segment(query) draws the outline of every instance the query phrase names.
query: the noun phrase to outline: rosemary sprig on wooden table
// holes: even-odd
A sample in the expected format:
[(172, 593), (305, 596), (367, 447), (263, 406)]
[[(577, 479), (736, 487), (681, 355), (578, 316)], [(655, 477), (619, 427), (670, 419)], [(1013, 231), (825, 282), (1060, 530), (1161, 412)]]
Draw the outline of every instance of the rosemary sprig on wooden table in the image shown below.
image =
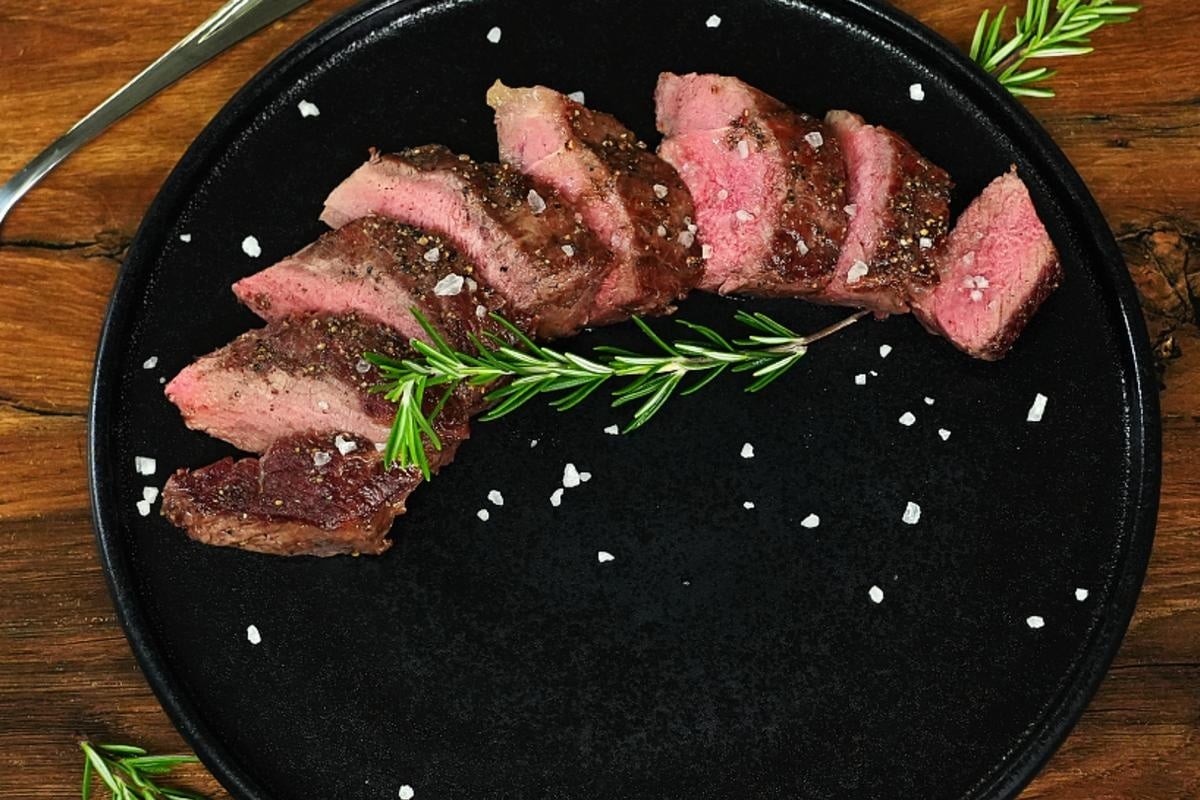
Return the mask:
[(1025, 69), (1028, 60), (1080, 55), (1093, 52), (1089, 37), (1105, 25), (1128, 22), (1141, 6), (1118, 4), (1110, 0), (1028, 0), (1024, 16), (1016, 18), (1014, 35), (1002, 42), (1003, 28), (1008, 7), (1004, 6), (989, 22), (990, 12), (984, 11), (978, 22), (969, 54), (971, 58), (992, 74), (1014, 95), (1029, 97), (1053, 97), (1055, 92), (1042, 84), (1055, 75), (1054, 71), (1045, 66)]
[(114, 800), (205, 800), (204, 796), (187, 790), (158, 785), (153, 778), (165, 775), (181, 764), (198, 763), (196, 756), (180, 755), (156, 756), (139, 747), (111, 744), (93, 744), (85, 740), (79, 743), (85, 757), (81, 789), (81, 800), (88, 800), (92, 797), (93, 778), (98, 776)]
[[(868, 312), (860, 311), (817, 333), (803, 336), (761, 313), (738, 312), (734, 317), (751, 330), (745, 338), (730, 340), (709, 327), (677, 319), (695, 338), (667, 342), (636, 316), (634, 321), (658, 351), (645, 355), (617, 347), (597, 347), (590, 358), (539, 345), (498, 314), (491, 317), (511, 335), (511, 341), (493, 332), (473, 340), (475, 354), (453, 348), (417, 309), (412, 311), (432, 342), (411, 341), (418, 358), (398, 360), (370, 352), (364, 357), (379, 368), (384, 381), (377, 389), (398, 406), (384, 455), (386, 465), (419, 466), (428, 479), (430, 470), (425, 446), (442, 447), (431, 422), (452, 392), (463, 384), (484, 388), (503, 382), (485, 395), (493, 406), (480, 418), (485, 421), (504, 416), (540, 394), (556, 395), (550, 404), (559, 411), (573, 408), (609, 381), (629, 378), (630, 382), (613, 391), (613, 407), (638, 403), (623, 432), (635, 431), (653, 417), (674, 394), (687, 395), (696, 392), (725, 372), (748, 373), (752, 379), (745, 391), (758, 392), (789, 370), (807, 351), (809, 345), (852, 324)], [(441, 392), (441, 399), (428, 416), (424, 411), (425, 394), (434, 388)]]

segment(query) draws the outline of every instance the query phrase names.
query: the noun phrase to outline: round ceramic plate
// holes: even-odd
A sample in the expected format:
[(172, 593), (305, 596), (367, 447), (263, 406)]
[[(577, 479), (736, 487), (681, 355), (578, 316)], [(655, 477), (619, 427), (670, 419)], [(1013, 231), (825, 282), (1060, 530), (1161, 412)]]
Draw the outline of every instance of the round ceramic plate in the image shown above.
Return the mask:
[[(99, 351), (89, 440), (96, 526), (116, 605), (151, 686), (204, 761), (235, 796), (249, 798), (392, 798), (407, 784), (418, 798), (1011, 798), (1065, 737), (1109, 665), (1132, 611), (1153, 536), (1161, 446), (1148, 349), (1132, 287), (1105, 223), (1071, 166), (1029, 115), (942, 39), (896, 12), (864, 2), (557, 0), (374, 3), (329, 22), (267, 68), (227, 105), (186, 154), (149, 210), (119, 279)], [(732, 73), (810, 113), (843, 106), (897, 130), (956, 178), (955, 211), (1014, 162), (1064, 258), (1066, 279), (1004, 362), (974, 362), (904, 317), (863, 322), (819, 345), (782, 381), (751, 397), (731, 378), (672, 404), (645, 429), (624, 438), (603, 431), (626, 416), (598, 399), (566, 415), (533, 405), (499, 422), (478, 424), (454, 465), (415, 493), (383, 558), (287, 559), (202, 546), (135, 502), (177, 468), (204, 465), (231, 452), (226, 445), (185, 428), (160, 385), (189, 362), (257, 324), (228, 286), (313, 240), (324, 195), (376, 146), (385, 150), (436, 141), (483, 159), (496, 157), (492, 120), (482, 96), (493, 79), (584, 91), (589, 106), (614, 113), (653, 144), (652, 90), (660, 70)], [(733, 334), (736, 308), (760, 308), (799, 330), (817, 330), (846, 312), (807, 304), (694, 296), (678, 315)], [(581, 336), (569, 345), (643, 344), (630, 325)], [(594, 477), (551, 506), (568, 461)], [(1026, 421), (1038, 393), (1049, 399), (1041, 422)], [(157, 459), (153, 476), (135, 474), (135, 456)], [(922, 510), (916, 525), (901, 520), (910, 501)], [(241, 242), (253, 235), (263, 255), (247, 257)], [(316, 103), (320, 116), (302, 116), (299, 101)]]

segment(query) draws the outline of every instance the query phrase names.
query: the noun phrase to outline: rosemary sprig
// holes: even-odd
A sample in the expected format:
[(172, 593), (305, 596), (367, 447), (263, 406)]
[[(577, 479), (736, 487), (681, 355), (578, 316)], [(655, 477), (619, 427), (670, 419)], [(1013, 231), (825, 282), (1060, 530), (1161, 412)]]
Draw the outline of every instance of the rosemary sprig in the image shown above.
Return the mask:
[(142, 748), (127, 745), (107, 744), (93, 744), (85, 740), (78, 743), (85, 756), (81, 789), (81, 800), (87, 800), (91, 797), (94, 777), (98, 777), (108, 789), (113, 800), (205, 800), (204, 796), (187, 790), (158, 785), (152, 778), (165, 775), (178, 765), (199, 762), (195, 756), (179, 755), (158, 756), (150, 755)]
[[(745, 391), (758, 392), (789, 370), (807, 351), (809, 345), (852, 324), (868, 312), (859, 312), (815, 334), (803, 336), (763, 314), (739, 311), (735, 318), (752, 331), (745, 338), (729, 340), (709, 327), (676, 319), (697, 338), (668, 343), (636, 316), (634, 321), (658, 351), (648, 355), (610, 346), (597, 347), (590, 358), (539, 345), (498, 314), (491, 316), (509, 336), (491, 332), (472, 338), (475, 354), (453, 348), (416, 308), (412, 312), (431, 341), (412, 340), (417, 358), (398, 360), (370, 352), (363, 357), (378, 367), (384, 382), (375, 388), (398, 407), (384, 454), (385, 465), (418, 466), (428, 480), (430, 472), (427, 450), (442, 447), (431, 423), (451, 393), (460, 386), (491, 387), (485, 398), (493, 405), (480, 419), (487, 421), (506, 415), (541, 394), (555, 395), (550, 404), (561, 412), (574, 407), (612, 379), (631, 379), (629, 383), (613, 391), (613, 407), (639, 403), (623, 432), (635, 431), (652, 418), (672, 396), (693, 394), (725, 372), (748, 373), (752, 379)], [(424, 411), (426, 393), (434, 387), (442, 392), (440, 401), (429, 414)]]
[(1046, 66), (1025, 69), (1028, 60), (1081, 55), (1093, 52), (1089, 36), (1106, 25), (1127, 22), (1141, 7), (1136, 5), (1118, 4), (1110, 0), (1027, 0), (1025, 14), (1015, 19), (1015, 34), (1002, 42), (1002, 32), (1008, 7), (1004, 6), (989, 21), (990, 13), (985, 10), (978, 21), (970, 51), (970, 57), (993, 75), (1014, 95), (1029, 97), (1054, 97), (1054, 91), (1042, 84), (1057, 73)]

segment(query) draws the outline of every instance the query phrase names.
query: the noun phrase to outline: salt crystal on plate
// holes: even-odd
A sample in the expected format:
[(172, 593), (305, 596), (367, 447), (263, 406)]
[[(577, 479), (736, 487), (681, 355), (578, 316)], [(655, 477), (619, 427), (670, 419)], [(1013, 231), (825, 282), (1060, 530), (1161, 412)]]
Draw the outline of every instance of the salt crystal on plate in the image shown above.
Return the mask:
[(753, 510), (755, 507), (755, 503), (751, 501), (743, 501), (743, 507), (747, 510)]
[(747, 441), (743, 446), (740, 452), (741, 457), (745, 459), (749, 459), (754, 457), (755, 453), (753, 445)]
[(797, 250), (801, 256), (807, 255), (810, 249), (806, 242), (802, 239), (796, 239)]
[(745, 139), (741, 139), (738, 143), (737, 148), (740, 159), (748, 159), (750, 152), (748, 143)]
[(939, 428), (938, 433), (939, 437), (944, 441), (949, 439), (951, 435), (951, 431), (944, 428)]
[(402, 800), (413, 800), (415, 793), (412, 787), (408, 785), (402, 785), (399, 790), (398, 797)]
[(464, 277), (455, 273), (450, 273), (438, 281), (434, 288), (434, 295), (447, 297), (452, 296), (456, 296), (461, 293), (464, 285)]
[(619, 426), (614, 424), (606, 427), (603, 430), (605, 434), (612, 435), (619, 435)]
[(550, 495), (550, 502), (552, 506), (559, 507), (561, 504), (564, 491), (563, 488), (558, 488)]
[(847, 273), (845, 280), (846, 284), (856, 284), (869, 273), (869, 268), (867, 264), (861, 260), (857, 260), (852, 264)]
[(158, 360), (158, 356), (151, 356), (145, 360), (142, 365), (144, 369), (152, 369), (157, 366)]
[(136, 507), (140, 516), (144, 517), (149, 516), (151, 509), (151, 503), (144, 499), (136, 502)]
[(915, 415), (907, 411), (898, 419), (899, 423), (905, 426), (911, 426), (915, 423), (916, 419)]
[(356, 441), (346, 439), (341, 433), (335, 436), (334, 442), (336, 447), (340, 454), (344, 456), (354, 451), (359, 447)]
[(261, 247), (256, 237), (251, 235), (244, 238), (241, 245), (243, 251), (248, 257), (256, 258), (261, 255)]
[(1043, 627), (1045, 623), (1043, 617), (1036, 615), (1032, 615), (1026, 618), (1026, 624), (1032, 629), (1039, 629)]
[(876, 585), (870, 587), (868, 594), (870, 598), (874, 603), (879, 604), (884, 600), (884, 594), (881, 588)]
[(597, 551), (597, 558), (599, 563), (611, 562), (616, 558), (610, 553), (606, 551)]
[(179, 240), (184, 243), (190, 243), (192, 240), (192, 235), (189, 233), (179, 234)]
[(565, 465), (562, 482), (564, 488), (574, 488), (580, 485), (581, 481), (580, 474), (573, 463), (569, 463)]
[(880, 358), (887, 358), (893, 349), (889, 344), (884, 344), (880, 346), (878, 351)]
[(585, 483), (591, 480), (593, 474), (587, 471), (586, 471), (582, 471), (579, 473), (580, 481)]
[(360, 358), (355, 365), (356, 372), (360, 374), (365, 374), (370, 371), (371, 365), (366, 359)]
[(538, 439), (531, 439), (530, 443), (530, 447), (531, 449), (536, 447), (539, 441)]
[(538, 215), (545, 211), (547, 206), (544, 199), (540, 196), (536, 190), (530, 189), (527, 195), (527, 201), (534, 215)]
[(429, 263), (436, 263), (440, 258), (440, 249), (437, 247), (432, 247), (423, 254), (423, 260)]
[(925, 405), (931, 406), (935, 404), (935, 399), (930, 397), (926, 396), (923, 398)]
[(156, 468), (156, 459), (142, 456), (135, 456), (134, 462), (135, 472), (140, 475), (151, 475), (155, 474)]
[(872, 377), (878, 377), (879, 373), (875, 370), (870, 370), (868, 374)]
[(480, 319), (484, 318), (487, 314), (487, 310), (485, 306), (480, 304), (475, 307), (475, 315)]
[(313, 453), (313, 462), (316, 467), (321, 467), (331, 463), (332, 457), (330, 453), (326, 451), (317, 451)]
[(301, 116), (304, 118), (311, 117), (316, 117), (320, 115), (319, 108), (313, 103), (306, 100), (301, 100), (297, 106)]
[(574, 247), (570, 244), (565, 244), (560, 247), (562, 251), (567, 257), (572, 257), (575, 255), (575, 251)]
[(713, 14), (706, 21), (706, 26), (709, 28), (716, 28), (720, 26), (722, 20), (720, 16)]
[(856, 377), (854, 379), (856, 385), (865, 385), (867, 382), (867, 376), (865, 373), (861, 373), (854, 376)]
[(159, 491), (157, 487), (149, 486), (145, 486), (143, 489), (143, 499), (149, 503), (153, 503), (157, 499)]
[(843, 209), (848, 216), (852, 219), (856, 217), (858, 210), (857, 204), (847, 204)]
[(1084, 588), (1076, 588), (1074, 594), (1077, 601), (1082, 602), (1086, 600), (1089, 595), (1089, 591)]
[(248, 626), (246, 631), (247, 639), (252, 645), (257, 645), (261, 643), (262, 639), (259, 631), (255, 625), (252, 624)]
[(800, 525), (807, 529), (813, 529), (819, 526), (820, 522), (820, 519), (818, 515), (810, 513), (801, 521)]
[(712, 254), (712, 246), (706, 243), (701, 245), (701, 255), (702, 259), (707, 260), (711, 258)]
[(928, 249), (932, 248), (933, 244), (933, 240), (928, 237), (920, 237), (919, 241), (919, 245), (920, 249)]
[(686, 248), (690, 248), (693, 244), (695, 240), (695, 233), (689, 230), (684, 230), (678, 235), (677, 240), (679, 244)]
[(567, 96), (572, 101), (582, 104), (585, 102), (585, 93), (581, 90), (569, 93)]
[(488, 41), (494, 44), (499, 43), (501, 39), (502, 33), (501, 29), (498, 27), (492, 27), (486, 35)]
[(919, 83), (914, 83), (909, 88), (909, 94), (911, 99), (918, 102), (923, 101), (925, 97), (925, 94), (922, 85)]
[(656, 197), (660, 199), (666, 198), (669, 192), (668, 187), (660, 183), (656, 183), (651, 187)]
[(1027, 422), (1039, 422), (1042, 420), (1048, 398), (1044, 394), (1037, 393), (1033, 402), (1028, 412), (1027, 417)]
[(158, 380), (160, 384), (165, 384), (166, 382), (166, 378), (160, 376)]
[(486, 508), (482, 508), (477, 511), (476, 516), (482, 521), (487, 522), (490, 517), (490, 513)]
[(919, 522), (921, 514), (921, 508), (916, 502), (908, 501), (902, 516), (902, 521), (907, 524), (914, 525)]
[(817, 149), (821, 147), (824, 143), (823, 135), (816, 130), (805, 135), (805, 140), (809, 143), (812, 148)]
[(488, 501), (497, 506), (504, 506), (504, 499), (501, 492), (498, 490), (493, 489), (488, 492), (487, 497)]

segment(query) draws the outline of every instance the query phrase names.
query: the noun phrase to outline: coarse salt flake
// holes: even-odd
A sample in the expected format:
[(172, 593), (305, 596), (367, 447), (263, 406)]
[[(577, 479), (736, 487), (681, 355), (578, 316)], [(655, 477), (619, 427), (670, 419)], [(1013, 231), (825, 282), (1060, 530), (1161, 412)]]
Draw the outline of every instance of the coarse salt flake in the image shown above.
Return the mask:
[(949, 439), (951, 435), (951, 431), (944, 428), (939, 428), (938, 433), (939, 437), (944, 441)]
[(1026, 618), (1026, 623), (1030, 629), (1039, 629), (1044, 627), (1045, 623), (1043, 617), (1036, 615), (1032, 615)]
[(818, 515), (814, 513), (810, 513), (801, 521), (800, 525), (804, 528), (809, 529), (813, 529), (819, 526), (820, 522), (820, 519)]
[(712, 254), (713, 250), (711, 244), (704, 243), (701, 247), (701, 255), (702, 259), (706, 260), (711, 259)]
[(486, 35), (487, 40), (495, 45), (500, 42), (502, 35), (502, 30), (497, 26), (495, 26), (490, 29)]
[(249, 257), (256, 258), (260, 256), (262, 251), (259, 243), (255, 236), (251, 235), (245, 237), (241, 243), (241, 247), (244, 253)]
[(159, 492), (159, 488), (152, 486), (144, 486), (142, 492), (144, 500), (149, 503), (153, 503), (157, 499)]
[(335, 446), (341, 455), (346, 455), (358, 449), (357, 441), (347, 439), (341, 434), (337, 434), (334, 440)]
[(869, 273), (869, 268), (867, 264), (861, 260), (857, 260), (852, 265), (848, 271), (845, 281), (848, 284), (856, 284), (865, 276)]
[(751, 443), (747, 442), (742, 447), (740, 453), (741, 457), (745, 459), (749, 459), (754, 457), (755, 453), (754, 447)]
[(667, 231), (666, 227), (662, 225), (658, 225), (656, 231), (657, 235), (660, 237), (667, 237)]
[(864, 373), (860, 373), (855, 375), (854, 380), (855, 384), (861, 386), (866, 385), (867, 381), (867, 375)]
[(139, 456), (135, 456), (134, 461), (135, 472), (140, 475), (153, 475), (156, 471), (156, 459), (149, 457)]
[(487, 508), (482, 508), (477, 511), (476, 515), (481, 521), (486, 522), (490, 519), (490, 513)]
[(899, 417), (899, 423), (907, 427), (911, 426), (915, 423), (916, 419), (915, 415), (911, 412), (907, 411)]
[(879, 373), (875, 370), (870, 370), (868, 374), (872, 377), (878, 377)]
[(729, 198), (729, 194), (728, 189), (722, 188), (718, 191), (717, 196), (718, 200), (723, 201)]
[(565, 244), (561, 246), (562, 252), (568, 257), (573, 257), (575, 254), (575, 248), (570, 244)]
[(921, 514), (921, 508), (916, 502), (908, 501), (902, 516), (902, 521), (907, 524), (914, 525), (919, 522)]
[(429, 263), (436, 263), (440, 258), (440, 248), (435, 246), (426, 251), (423, 255), (423, 260)]
[(656, 197), (660, 199), (666, 198), (669, 192), (668, 187), (660, 183), (656, 183), (651, 187)]
[(743, 508), (747, 510), (752, 510), (756, 507), (754, 501), (743, 501)]
[(881, 588), (876, 585), (870, 587), (868, 592), (870, 599), (876, 604), (880, 604), (884, 598), (884, 594)]
[(884, 344), (880, 346), (878, 351), (880, 358), (887, 358), (893, 350), (892, 345)]
[(581, 481), (580, 474), (573, 463), (567, 463), (564, 468), (562, 480), (562, 484), (564, 488), (574, 488), (580, 485)]
[(754, 219), (754, 215), (744, 209), (738, 209), (735, 213), (735, 218), (740, 222), (748, 222)]
[(142, 365), (143, 369), (153, 369), (158, 363), (158, 356), (151, 356), (145, 360)]
[(567, 97), (571, 100), (577, 103), (583, 104), (585, 101), (585, 93), (581, 90), (575, 91), (568, 94)]
[(605, 434), (612, 435), (618, 435), (620, 431), (618, 425), (614, 424), (604, 428), (603, 431)]
[(798, 254), (803, 257), (811, 250), (803, 238), (798, 238), (796, 242)]
[(252, 624), (247, 627), (246, 632), (247, 640), (253, 645), (257, 645), (261, 643), (262, 639), (261, 635), (258, 629), (255, 625)]
[(545, 211), (546, 207), (545, 201), (536, 190), (530, 189), (527, 195), (527, 202), (531, 209), (533, 214), (538, 215)]
[(909, 95), (912, 100), (919, 102), (924, 100), (925, 94), (922, 85), (919, 83), (914, 83), (909, 88)]
[(720, 16), (713, 14), (706, 21), (706, 26), (709, 28), (716, 28), (720, 26), (722, 20)]
[(151, 503), (144, 499), (136, 502), (136, 507), (140, 516), (145, 517), (151, 513)]
[(1043, 418), (1048, 398), (1043, 394), (1037, 393), (1033, 402), (1028, 412), (1027, 417), (1027, 422), (1040, 422)]
[(398, 796), (400, 800), (412, 800), (415, 796), (415, 792), (411, 786), (406, 784), (401, 786), (399, 790)]
[(740, 159), (747, 159), (750, 153), (749, 144), (745, 139), (738, 140), (737, 149)]
[(303, 118), (320, 116), (320, 112), (318, 106), (311, 102), (306, 100), (301, 100), (297, 106), (300, 114)]
[(856, 217), (858, 210), (857, 204), (852, 203), (847, 205), (843, 209), (848, 216), (852, 219)]
[(189, 233), (179, 234), (179, 240), (184, 243), (190, 243), (192, 240), (192, 235)]
[(538, 444), (539, 440), (537, 439), (531, 439), (530, 444), (530, 449), (535, 448)]
[(330, 463), (332, 459), (331, 454), (327, 451), (319, 450), (313, 453), (313, 462), (316, 467), (321, 467)]
[(936, 402), (934, 398), (927, 396), (923, 398), (924, 403), (929, 406), (933, 406)]
[(1089, 594), (1088, 590), (1084, 588), (1076, 588), (1074, 592), (1075, 599), (1080, 602), (1084, 601), (1088, 598)]
[(983, 292), (978, 289), (972, 289), (969, 294), (969, 298), (971, 302), (980, 302), (983, 298)]
[(684, 247), (691, 247), (695, 241), (695, 233), (689, 230), (682, 230), (677, 238), (678, 243)]
[(610, 562), (615, 560), (615, 556), (610, 553), (606, 551), (597, 551), (597, 558), (599, 563), (603, 563)]
[(933, 244), (933, 240), (929, 237), (920, 237), (919, 241), (919, 245), (920, 249), (928, 249), (932, 248)]
[(329, 403), (324, 400), (319, 400), (316, 405), (319, 410), (324, 411), (328, 411), (330, 407)]
[(550, 495), (550, 502), (553, 507), (559, 507), (561, 504), (564, 491), (563, 488), (558, 488)]
[(374, 449), (378, 452), (383, 452), (386, 448), (385, 443), (381, 442), (375, 442), (374, 445)]
[(434, 294), (438, 296), (456, 296), (461, 293), (465, 282), (463, 277), (456, 273), (450, 273), (438, 281), (434, 288)]
[(824, 140), (823, 135), (818, 131), (814, 131), (805, 135), (805, 140), (809, 143), (812, 148), (817, 149), (824, 145)]
[(497, 506), (504, 506), (504, 499), (502, 493), (498, 490), (493, 489), (488, 492), (487, 497), (488, 501)]
[(476, 317), (482, 319), (487, 315), (487, 310), (485, 306), (480, 304), (475, 307), (475, 313)]
[(582, 471), (579, 473), (580, 481), (585, 483), (591, 480), (593, 474), (587, 471), (586, 471)]
[(365, 374), (371, 370), (371, 364), (366, 359), (360, 358), (355, 365), (356, 372), (360, 374)]

